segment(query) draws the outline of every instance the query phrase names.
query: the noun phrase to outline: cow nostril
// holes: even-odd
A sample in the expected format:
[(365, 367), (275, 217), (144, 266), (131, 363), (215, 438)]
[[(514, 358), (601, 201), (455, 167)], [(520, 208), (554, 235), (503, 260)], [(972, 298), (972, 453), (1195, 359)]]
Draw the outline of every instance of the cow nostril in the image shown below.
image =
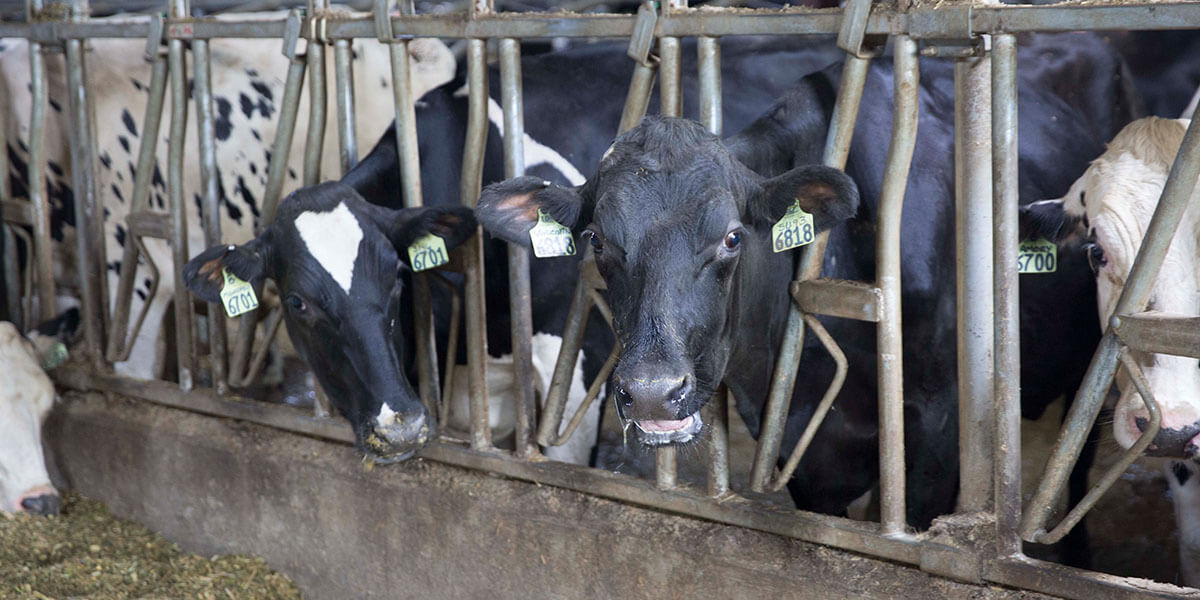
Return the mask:
[(21, 501), (22, 508), (31, 513), (45, 516), (58, 514), (60, 506), (60, 500), (58, 496), (54, 494), (42, 494), (42, 495), (26, 498)]

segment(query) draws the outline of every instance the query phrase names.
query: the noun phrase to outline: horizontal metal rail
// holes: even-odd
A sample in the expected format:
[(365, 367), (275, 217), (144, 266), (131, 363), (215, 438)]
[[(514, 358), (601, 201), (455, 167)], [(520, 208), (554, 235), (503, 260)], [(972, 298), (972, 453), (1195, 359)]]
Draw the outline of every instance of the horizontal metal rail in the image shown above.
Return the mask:
[(1118, 315), (1112, 320), (1114, 333), (1131, 349), (1139, 351), (1200, 358), (1200, 317), (1195, 317), (1163, 313), (1155, 311), (1148, 311), (1130, 315)]
[[(1166, 2), (1131, 5), (1089, 5), (1075, 4), (1044, 6), (1013, 5), (971, 7), (964, 31), (969, 34), (1047, 32), (1110, 29), (1143, 30), (1194, 30), (1200, 21), (1200, 2)], [(469, 38), (553, 38), (628, 37), (634, 32), (636, 17), (627, 15), (506, 13), (499, 15), (403, 15), (391, 17), (393, 31), (398, 39), (417, 37)], [(836, 35), (841, 29), (841, 10), (782, 9), (776, 12), (728, 14), (720, 11), (681, 10), (659, 21), (655, 34), (660, 37), (754, 35)], [(96, 20), (83, 23), (44, 22), (0, 24), (0, 37), (25, 37), (38, 42), (53, 42), (68, 39), (145, 37), (149, 19), (124, 17), (120, 20)], [(219, 38), (283, 38), (285, 27), (284, 19), (234, 20), (174, 19), (167, 28), (166, 37), (182, 39)], [(913, 33), (914, 39), (946, 38), (946, 31), (963, 24), (938, 17), (931, 8), (907, 13), (890, 8), (876, 7), (867, 20), (865, 35), (895, 35)], [(325, 35), (331, 39), (376, 38), (374, 17), (330, 17), (325, 18)], [(912, 31), (914, 19), (923, 19), (916, 31)]]

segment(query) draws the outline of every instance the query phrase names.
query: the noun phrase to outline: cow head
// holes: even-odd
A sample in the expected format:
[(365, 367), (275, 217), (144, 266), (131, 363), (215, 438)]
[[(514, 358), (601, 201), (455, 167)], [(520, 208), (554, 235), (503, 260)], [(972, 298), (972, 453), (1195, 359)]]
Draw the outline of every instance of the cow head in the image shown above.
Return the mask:
[(588, 240), (607, 285), (615, 332), (623, 347), (613, 378), (619, 414), (637, 425), (643, 441), (651, 445), (687, 442), (702, 428), (699, 411), (725, 377), (734, 342), (734, 327), (738, 311), (754, 310), (738, 289), (749, 277), (759, 281), (771, 253), (770, 230), (795, 201), (814, 218), (815, 229), (821, 231), (857, 212), (858, 195), (854, 183), (838, 170), (815, 166), (799, 167), (767, 180), (744, 166), (719, 139), (697, 123), (683, 119), (650, 117), (619, 138), (601, 161), (597, 173), (578, 189), (556, 186), (528, 176), (486, 187), (476, 210), (478, 220), (495, 236), (527, 246), (540, 209)]
[[(1022, 208), (1022, 226), (1025, 237), (1044, 237), (1061, 243), (1072, 236), (1087, 243), (1089, 261), (1096, 277), (1100, 324), (1104, 328), (1112, 317), (1186, 129), (1188, 121), (1151, 118), (1131, 122), (1109, 144), (1105, 153), (1094, 161), (1062, 199), (1037, 202)], [(1148, 454), (1175, 457), (1196, 457), (1200, 449), (1200, 370), (1194, 358), (1135, 352), (1134, 356), (1142, 368), (1162, 413), (1161, 429), (1149, 449)], [(1147, 310), (1190, 316), (1200, 313), (1200, 210), (1191, 202), (1154, 283)], [(1144, 403), (1124, 370), (1118, 371), (1117, 382), (1120, 394), (1114, 417), (1114, 439), (1128, 449), (1141, 435), (1149, 420)]]
[(51, 484), (44, 459), (41, 430), (56, 397), (54, 386), (43, 369), (52, 368), (65, 359), (65, 346), (79, 322), (78, 309), (70, 309), (55, 319), (41, 325), (26, 339), (11, 322), (0, 321), (0, 363), (5, 371), (0, 377), (0, 512), (25, 512), (44, 515), (56, 514), (61, 506), (58, 493)]
[(359, 447), (380, 462), (405, 459), (427, 442), (435, 428), (432, 415), (427, 415), (405, 372), (405, 344), (396, 342), (409, 315), (399, 315), (403, 284), (397, 273), (408, 262), (407, 249), (414, 240), (430, 233), (442, 238), (448, 250), (464, 242), (476, 229), (471, 210), (463, 207), (433, 207), (395, 210), (369, 204), (351, 188), (336, 181), (298, 190), (280, 204), (276, 219), (257, 238), (240, 246), (211, 247), (190, 261), (183, 272), (188, 286), (199, 298), (216, 303), (224, 283), (222, 268), (258, 287), (266, 277), (274, 280), (279, 290), (289, 335), (300, 354), (307, 361), (334, 405), (352, 424)]

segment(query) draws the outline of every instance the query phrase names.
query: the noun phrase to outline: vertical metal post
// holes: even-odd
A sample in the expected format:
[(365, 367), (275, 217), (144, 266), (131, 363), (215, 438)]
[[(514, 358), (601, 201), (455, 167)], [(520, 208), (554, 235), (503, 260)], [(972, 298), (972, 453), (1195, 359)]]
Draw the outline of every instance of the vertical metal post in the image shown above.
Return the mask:
[(904, 35), (895, 37), (894, 58), (895, 95), (891, 141), (880, 196), (877, 230), (877, 285), (881, 293), (881, 317), (877, 325), (881, 514), (882, 528), (885, 535), (903, 534), (906, 528), (903, 386), (902, 358), (900, 237), (902, 208), (908, 173), (915, 144), (918, 110), (918, 69), (916, 41)]
[[(410, 59), (407, 40), (391, 40), (389, 48), (393, 83), (393, 96), (396, 119), (396, 133), (404, 202), (406, 207), (422, 206), (419, 152), (410, 71)], [(439, 386), (433, 333), (429, 283), (425, 274), (413, 274), (413, 301), (416, 330), (415, 348), (419, 375), (419, 391), (422, 402), (431, 418), (435, 414), (439, 396), (438, 390)], [(411, 2), (402, 2), (402, 7), (408, 14), (412, 12)], [(377, 11), (383, 10), (386, 18), (386, 1), (376, 5)]]
[[(267, 181), (263, 195), (263, 206), (259, 229), (264, 228), (272, 222), (282, 194), (283, 183), (288, 170), (288, 165), (298, 111), (300, 96), (306, 69), (306, 58), (295, 53), (295, 46), (301, 24), (299, 8), (288, 12), (287, 33), (282, 52), (289, 60), (289, 66), (286, 78), (279, 119), (268, 168)], [(235, 355), (234, 364), (238, 363)]]
[(992, 506), (992, 465), (994, 411), (993, 302), (991, 185), (991, 111), (990, 64), (985, 57), (958, 59), (955, 64), (955, 139), (957, 306), (960, 488), (958, 502), (958, 512), (984, 511)]
[[(511, 319), (516, 411), (515, 447), (518, 456), (527, 456), (534, 450), (530, 436), (532, 418), (536, 411), (533, 384), (532, 351), (531, 345), (532, 327), (530, 268), (529, 250), (521, 246), (509, 243), (508, 252), (510, 287), (509, 292)], [(523, 175), (525, 170), (524, 145), (523, 101), (519, 43), (516, 39), (504, 38), (499, 42), (502, 105), (504, 118), (504, 135), (505, 177), (511, 178)]]
[[(41, 43), (29, 40), (29, 55), (31, 74), (31, 110), (28, 171), (29, 197), (32, 206), (34, 243), (32, 267), (36, 273), (38, 304), (38, 322), (51, 320), (57, 312), (50, 229), (50, 209), (48, 202), (46, 181), (45, 126), (45, 113), (47, 102), (47, 85), (43, 52)], [(28, 7), (28, 20), (32, 22), (43, 10), (43, 0), (30, 0)]]
[(995, 441), (995, 507), (998, 539), (997, 553), (1002, 556), (1021, 553), (1021, 543), (1017, 533), (1021, 508), (1019, 320), (1019, 280), (1015, 258), (1018, 248), (1018, 138), (1016, 38), (1009, 34), (994, 35), (991, 62), (994, 245), (995, 393), (996, 410)]
[[(205, 243), (208, 248), (221, 244), (220, 194), (218, 189), (210, 57), (208, 40), (196, 39), (192, 45), (194, 86), (200, 165), (201, 184), (203, 189), (201, 214), (204, 228)], [(218, 394), (226, 394), (229, 388), (226, 372), (226, 320), (220, 303), (209, 303), (207, 307), (212, 380)]]
[(321, 160), (325, 137), (327, 98), (327, 86), (325, 64), (325, 50), (324, 41), (318, 38), (315, 24), (328, 8), (328, 0), (309, 0), (309, 28), (306, 47), (306, 60), (308, 67), (309, 91), (309, 120), (306, 141), (303, 170), (303, 185), (308, 186), (315, 185), (321, 181)]
[[(729, 489), (728, 437), (727, 418), (728, 390), (722, 384), (708, 404), (705, 419), (710, 424), (708, 435), (709, 473), (707, 491), (710, 496), (723, 496)], [(711, 132), (720, 136), (722, 128), (722, 108), (719, 39), (712, 37), (700, 37), (697, 44), (699, 79), (699, 91), (700, 121)]]
[[(757, 492), (766, 492), (782, 441), (783, 428), (793, 392), (803, 348), (805, 325), (802, 311), (792, 302), (789, 309), (784, 335), (776, 361), (773, 378), (761, 425), (759, 439), (750, 478), (750, 490)], [(823, 165), (843, 169), (847, 158), (864, 85), (869, 60), (848, 54), (845, 59), (840, 87), (831, 118), (831, 123), (824, 150)], [(812, 243), (801, 249), (795, 276), (797, 280), (811, 279), (819, 276), (828, 234), (823, 233)]]
[[(487, 337), (482, 228), (477, 228), (476, 235), (469, 240), (463, 251), (467, 256), (464, 286), (466, 310), (466, 343), (468, 363), (469, 406), (471, 415), (488, 414), (486, 374), (487, 352)], [(468, 89), (468, 118), (462, 171), (461, 196), (464, 205), (474, 207), (479, 199), (489, 126), (487, 110), (489, 96), (488, 84), (486, 39), (471, 39), (467, 41)], [(490, 4), (473, 3), (472, 15), (490, 11)], [(490, 438), (477, 439), (472, 435), (472, 442), (481, 446), (490, 446)], [(473, 431), (478, 427), (472, 424)]]
[(358, 163), (354, 93), (353, 61), (352, 40), (340, 39), (334, 42), (335, 66), (335, 76), (341, 174), (344, 175)]
[[(185, 199), (183, 167), (187, 116), (187, 77), (185, 59), (185, 41), (181, 39), (169, 39), (168, 51), (172, 108), (168, 147), (168, 193), (170, 200), (171, 223), (170, 242), (172, 250), (176, 316), (176, 334), (180, 388), (190, 390), (193, 386), (194, 351), (193, 332), (194, 318), (190, 293), (183, 279), (183, 268), (189, 258), (187, 228), (187, 204)], [(187, 0), (170, 0), (170, 19), (188, 18)]]
[[(78, 271), (82, 305), (82, 320), (86, 350), (93, 365), (98, 371), (106, 368), (103, 340), (107, 298), (104, 291), (107, 286), (105, 252), (103, 241), (103, 211), (97, 200), (95, 181), (95, 152), (93, 146), (93, 131), (84, 52), (84, 39), (70, 39), (65, 42), (67, 71), (67, 81), (71, 128), (71, 153), (77, 239)], [(74, 22), (85, 21), (88, 11), (88, 0), (71, 0), (70, 19)]]

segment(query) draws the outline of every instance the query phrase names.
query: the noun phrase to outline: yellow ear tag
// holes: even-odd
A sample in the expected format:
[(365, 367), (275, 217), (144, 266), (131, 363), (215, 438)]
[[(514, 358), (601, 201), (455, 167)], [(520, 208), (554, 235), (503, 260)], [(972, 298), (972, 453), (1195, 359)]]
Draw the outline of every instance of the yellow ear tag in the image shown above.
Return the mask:
[(442, 238), (431, 233), (423, 236), (414, 241), (408, 248), (408, 254), (413, 271), (417, 272), (432, 269), (449, 262), (448, 252)]
[(529, 233), (533, 248), (534, 254), (537, 258), (544, 258), (576, 255), (576, 249), (573, 235), (569, 229), (556, 221), (540, 207), (538, 213), (538, 223), (531, 229)]
[(815, 237), (812, 215), (802, 210), (797, 200), (793, 205), (789, 207), (783, 216), (772, 228), (773, 251), (777, 253), (812, 243)]
[(252, 285), (223, 268), (224, 285), (220, 293), (222, 303), (228, 316), (232, 318), (256, 309), (259, 304)]
[(1019, 244), (1018, 273), (1052, 273), (1056, 271), (1057, 255), (1057, 245), (1044, 239), (1024, 241)]

